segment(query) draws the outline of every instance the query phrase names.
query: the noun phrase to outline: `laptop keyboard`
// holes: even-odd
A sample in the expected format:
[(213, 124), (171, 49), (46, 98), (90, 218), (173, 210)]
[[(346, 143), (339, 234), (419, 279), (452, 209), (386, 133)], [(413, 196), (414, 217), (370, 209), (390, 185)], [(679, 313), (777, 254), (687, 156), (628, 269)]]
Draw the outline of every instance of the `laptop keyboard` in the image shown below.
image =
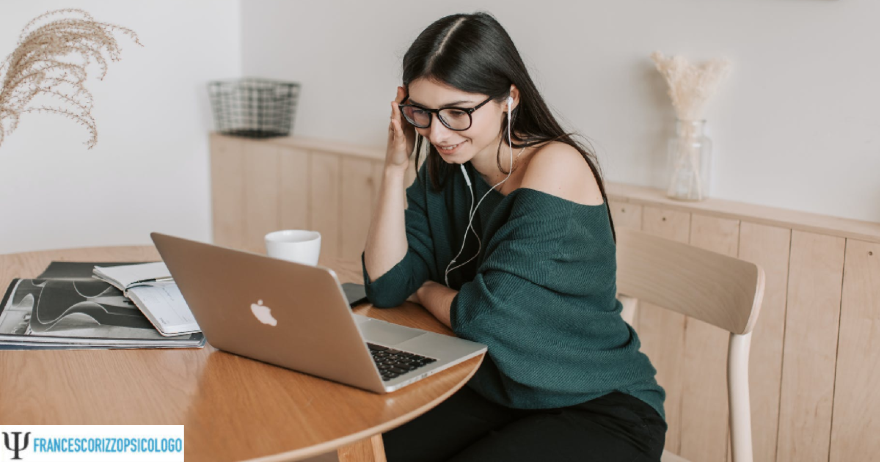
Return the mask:
[(383, 346), (370, 343), (366, 343), (369, 349), (374, 361), (378, 367), (384, 381), (388, 381), (408, 372), (436, 361), (436, 359), (398, 350)]

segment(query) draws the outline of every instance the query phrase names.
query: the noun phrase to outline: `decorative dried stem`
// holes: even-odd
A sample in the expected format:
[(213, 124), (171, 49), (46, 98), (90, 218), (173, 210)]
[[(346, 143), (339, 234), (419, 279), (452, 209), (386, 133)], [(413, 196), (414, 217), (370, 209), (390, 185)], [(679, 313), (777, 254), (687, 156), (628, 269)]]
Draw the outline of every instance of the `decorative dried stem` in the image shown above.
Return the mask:
[(700, 66), (690, 64), (684, 57), (678, 56), (667, 58), (661, 53), (656, 51), (650, 55), (658, 70), (666, 79), (669, 89), (668, 93), (672, 101), (677, 117), (682, 120), (691, 121), (703, 119), (704, 110), (709, 99), (713, 96), (722, 80), (729, 74), (730, 62), (724, 59), (713, 59)]
[[(698, 143), (694, 121), (682, 121), (680, 124), (681, 129), (677, 142), (677, 154), (681, 161), (676, 163), (676, 170), (673, 175), (673, 179), (681, 175), (692, 175), (693, 181), (688, 184), (688, 197), (694, 197), (697, 201), (705, 199), (705, 193), (702, 182), (700, 159), (700, 146)], [(674, 195), (675, 191), (675, 182), (671, 181), (666, 195)], [(686, 164), (682, 161), (687, 160)]]
[[(95, 121), (91, 114), (93, 95), (83, 85), (88, 76), (87, 67), (94, 59), (101, 71), (98, 78), (102, 81), (107, 71), (107, 55), (111, 61), (119, 61), (121, 49), (112, 33), (118, 32), (128, 36), (136, 44), (142, 46), (135, 32), (120, 26), (94, 21), (91, 15), (81, 9), (62, 9), (48, 12), (36, 17), (27, 24), (20, 35), (17, 47), (0, 65), (1, 82), (0, 91), (0, 143), (17, 128), (21, 115), (30, 112), (47, 112), (65, 116), (86, 127), (90, 134), (89, 140), (85, 143), (90, 150), (97, 142), (97, 131)], [(44, 95), (59, 101), (61, 106), (48, 106), (28, 107), (32, 100), (39, 95)], [(64, 61), (71, 56), (79, 56), (80, 62)]]
[(669, 87), (668, 92), (681, 127), (677, 140), (678, 156), (673, 163), (675, 170), (667, 192), (668, 196), (675, 196), (676, 177), (693, 175), (694, 181), (689, 184), (688, 196), (701, 200), (705, 198), (700, 170), (698, 142), (695, 131), (694, 123), (703, 119), (706, 105), (717, 89), (721, 81), (729, 74), (730, 64), (729, 60), (719, 59), (711, 60), (701, 66), (692, 65), (685, 58), (678, 56), (668, 58), (656, 51), (650, 55), (658, 70), (665, 78)]

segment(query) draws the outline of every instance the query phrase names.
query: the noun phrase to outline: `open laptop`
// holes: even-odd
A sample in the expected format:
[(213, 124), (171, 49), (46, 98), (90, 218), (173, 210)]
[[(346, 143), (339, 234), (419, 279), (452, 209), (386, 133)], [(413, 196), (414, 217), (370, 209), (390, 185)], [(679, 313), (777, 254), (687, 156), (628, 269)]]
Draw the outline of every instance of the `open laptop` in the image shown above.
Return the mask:
[(485, 352), (485, 345), (462, 339), (398, 325), (353, 314), (333, 270), (325, 267), (306, 265), (151, 232), (151, 237), (207, 340), (213, 346), (221, 350), (378, 393), (391, 392)]

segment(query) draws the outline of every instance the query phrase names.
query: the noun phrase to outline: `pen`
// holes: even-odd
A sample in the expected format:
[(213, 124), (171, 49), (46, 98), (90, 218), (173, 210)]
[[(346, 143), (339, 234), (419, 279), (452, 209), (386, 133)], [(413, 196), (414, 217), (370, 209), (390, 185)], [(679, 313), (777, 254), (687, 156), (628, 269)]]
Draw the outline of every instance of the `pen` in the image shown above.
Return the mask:
[(168, 277), (164, 277), (154, 278), (144, 279), (131, 282), (129, 285), (141, 283), (153, 282), (157, 282), (168, 281), (173, 280), (173, 277), (169, 276)]

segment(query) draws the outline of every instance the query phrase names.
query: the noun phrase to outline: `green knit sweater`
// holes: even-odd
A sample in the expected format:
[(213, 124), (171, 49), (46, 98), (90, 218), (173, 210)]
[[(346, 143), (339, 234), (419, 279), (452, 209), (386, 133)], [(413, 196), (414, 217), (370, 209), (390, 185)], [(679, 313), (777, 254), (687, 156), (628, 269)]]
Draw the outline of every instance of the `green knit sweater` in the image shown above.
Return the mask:
[[(495, 403), (514, 408), (533, 409), (564, 407), (595, 399), (616, 390), (631, 395), (649, 404), (664, 418), (665, 391), (655, 380), (656, 370), (641, 351), (637, 334), (620, 316), (622, 306), (616, 298), (616, 252), (605, 205), (583, 205), (537, 190), (522, 187), (505, 196), (493, 189), (479, 207), (473, 225), (482, 242), (478, 257), (449, 275), (450, 288), (460, 291), (453, 301), (450, 313), (452, 330), (460, 337), (488, 345), (488, 355), (468, 386)], [(406, 193), (408, 206), (404, 214), (409, 251), (401, 261), (373, 282), (363, 267), (367, 297), (375, 307), (398, 307), (428, 279), (445, 285), (444, 272), (461, 247), (472, 199), (458, 167), (442, 191), (433, 191), (424, 165)], [(465, 164), (478, 202), (490, 188), (469, 162)], [(458, 262), (463, 263), (478, 252), (478, 241), (471, 231)]]

